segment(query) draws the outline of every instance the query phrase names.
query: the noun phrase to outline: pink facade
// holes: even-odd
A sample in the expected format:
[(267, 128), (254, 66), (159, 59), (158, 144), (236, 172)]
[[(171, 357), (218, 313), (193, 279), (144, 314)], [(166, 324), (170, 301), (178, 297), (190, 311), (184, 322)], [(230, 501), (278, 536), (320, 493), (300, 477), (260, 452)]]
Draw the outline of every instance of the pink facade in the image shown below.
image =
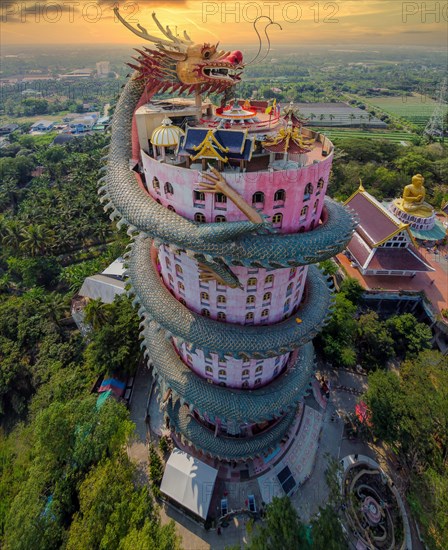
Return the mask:
[[(321, 216), (333, 158), (332, 153), (325, 157), (313, 150), (309, 155), (302, 155), (305, 159), (305, 166), (299, 169), (287, 170), (274, 170), (255, 172), (244, 172), (224, 171), (225, 179), (247, 202), (267, 215), (275, 228), (282, 233), (290, 233), (312, 229), (318, 224)], [(198, 191), (201, 174), (199, 170), (190, 169), (160, 162), (150, 157), (142, 151), (141, 153), (147, 188), (152, 197), (166, 207), (189, 219), (200, 222), (245, 221), (245, 216), (235, 205), (220, 194), (209, 194)]]

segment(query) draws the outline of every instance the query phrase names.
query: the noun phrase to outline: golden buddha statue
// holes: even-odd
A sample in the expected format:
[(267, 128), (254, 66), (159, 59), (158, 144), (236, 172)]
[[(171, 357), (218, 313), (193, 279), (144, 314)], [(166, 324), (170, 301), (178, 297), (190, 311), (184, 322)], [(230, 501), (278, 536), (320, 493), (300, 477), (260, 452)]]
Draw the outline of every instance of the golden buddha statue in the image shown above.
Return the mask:
[(433, 207), (424, 201), (425, 197), (424, 178), (421, 174), (413, 176), (411, 184), (404, 187), (402, 198), (398, 199), (394, 202), (397, 207), (410, 214), (420, 217), (431, 217), (434, 211)]

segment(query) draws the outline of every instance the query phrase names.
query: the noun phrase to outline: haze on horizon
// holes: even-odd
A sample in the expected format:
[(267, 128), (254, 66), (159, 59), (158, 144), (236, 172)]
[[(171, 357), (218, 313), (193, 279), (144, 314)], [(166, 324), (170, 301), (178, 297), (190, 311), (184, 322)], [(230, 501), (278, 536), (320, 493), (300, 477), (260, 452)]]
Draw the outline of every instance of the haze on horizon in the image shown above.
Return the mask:
[[(321, 2), (308, 0), (293, 2), (284, 0), (251, 2), (247, 1), (234, 2), (185, 0), (166, 0), (133, 2), (120, 0), (119, 4), (122, 15), (135, 27), (139, 22), (152, 34), (161, 36), (150, 15), (155, 10), (159, 20), (180, 33), (185, 29), (195, 41), (218, 42), (246, 45), (259, 43), (253, 27), (253, 21), (257, 15), (269, 15), (283, 27), (282, 31), (273, 25), (269, 28), (272, 46), (301, 45), (331, 45), (338, 44), (341, 48), (361, 44), (368, 46), (395, 45), (446, 48), (448, 37), (447, 30), (448, 2), (425, 3), (390, 0), (347, 0), (331, 2)], [(32, 44), (36, 45), (89, 44), (136, 44), (139, 40), (114, 17), (112, 6), (118, 3), (110, 0), (83, 1), (79, 0), (13, 1), (1, 0), (2, 46)], [(260, 34), (264, 33), (265, 20), (259, 22)]]

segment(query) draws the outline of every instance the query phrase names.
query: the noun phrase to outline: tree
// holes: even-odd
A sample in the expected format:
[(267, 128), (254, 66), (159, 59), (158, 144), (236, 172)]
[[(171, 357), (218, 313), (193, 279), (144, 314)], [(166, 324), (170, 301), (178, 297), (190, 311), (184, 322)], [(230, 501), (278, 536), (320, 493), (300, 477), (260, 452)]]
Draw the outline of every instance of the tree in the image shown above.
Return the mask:
[(289, 550), (303, 550), (310, 549), (310, 545), (307, 539), (306, 528), (300, 520), (289, 498), (285, 497), (274, 497), (272, 501), (266, 508), (266, 514), (263, 523), (255, 529), (247, 546), (248, 550), (283, 550), (287, 548)]
[(335, 300), (335, 307), (333, 315), (329, 322), (322, 332), (321, 336), (323, 343), (323, 350), (326, 357), (331, 361), (342, 366), (348, 367), (352, 367), (356, 365), (356, 351), (354, 346), (357, 329), (355, 317), (357, 307), (341, 292), (336, 295)]
[(354, 304), (358, 303), (364, 291), (364, 289), (356, 278), (346, 277), (342, 282), (340, 286), (340, 292), (344, 294), (348, 300)]
[(319, 513), (311, 520), (312, 532), (312, 549), (319, 550), (323, 549), (328, 550), (347, 550), (347, 541), (345, 536), (339, 519), (332, 506), (328, 505), (324, 508), (319, 507)]
[(98, 330), (106, 324), (110, 317), (110, 307), (104, 303), (99, 299), (93, 299), (89, 301), (84, 310), (84, 319), (85, 323), (89, 324), (94, 330)]
[(430, 343), (432, 339), (431, 329), (426, 324), (418, 322), (414, 315), (410, 313), (400, 315), (396, 315), (390, 318), (386, 322), (386, 326), (390, 333), (393, 340), (396, 353), (400, 356), (410, 358), (417, 356), (419, 352), (430, 348)]
[(359, 317), (358, 324), (357, 348), (362, 358), (363, 365), (369, 369), (372, 368), (385, 367), (388, 359), (393, 356), (393, 340), (388, 332), (384, 323), (380, 321), (377, 312), (371, 311)]
[(35, 256), (47, 253), (51, 248), (54, 242), (54, 232), (43, 225), (30, 225), (30, 226), (22, 230), (22, 241), (20, 245), (21, 249), (30, 255)]

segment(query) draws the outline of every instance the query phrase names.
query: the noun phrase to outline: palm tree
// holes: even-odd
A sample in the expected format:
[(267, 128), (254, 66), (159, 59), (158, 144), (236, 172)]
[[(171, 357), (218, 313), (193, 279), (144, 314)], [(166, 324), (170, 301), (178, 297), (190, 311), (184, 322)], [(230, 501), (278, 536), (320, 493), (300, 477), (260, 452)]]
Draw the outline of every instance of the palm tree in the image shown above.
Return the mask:
[(313, 113), (310, 113), (309, 117), (311, 120), (312, 122), (317, 116), (317, 115)]
[(357, 118), (355, 117), (357, 116), (352, 113), (350, 113), (349, 117), (350, 119), (352, 124), (351, 124), (353, 127), (353, 121)]
[(0, 228), (0, 233), (2, 242), (5, 246), (9, 248), (14, 249), (18, 248), (21, 242), (22, 235), (21, 234), (21, 226), (16, 220), (12, 220), (7, 222), (5, 221)]
[(29, 253), (33, 257), (46, 254), (47, 251), (52, 248), (55, 240), (54, 237), (54, 232), (42, 225), (31, 225), (27, 228), (21, 231), (22, 241), (19, 246), (25, 251)]
[(94, 299), (89, 301), (84, 310), (84, 319), (85, 323), (89, 324), (95, 330), (97, 330), (106, 324), (110, 317), (109, 312), (110, 314), (108, 305), (103, 303), (100, 299)]
[(331, 112), (331, 114), (329, 114), (329, 118), (331, 122), (332, 121), (335, 119), (335, 114), (334, 116)]
[(322, 113), (319, 117), (319, 120), (322, 121), (325, 119), (325, 115), (323, 114)]

